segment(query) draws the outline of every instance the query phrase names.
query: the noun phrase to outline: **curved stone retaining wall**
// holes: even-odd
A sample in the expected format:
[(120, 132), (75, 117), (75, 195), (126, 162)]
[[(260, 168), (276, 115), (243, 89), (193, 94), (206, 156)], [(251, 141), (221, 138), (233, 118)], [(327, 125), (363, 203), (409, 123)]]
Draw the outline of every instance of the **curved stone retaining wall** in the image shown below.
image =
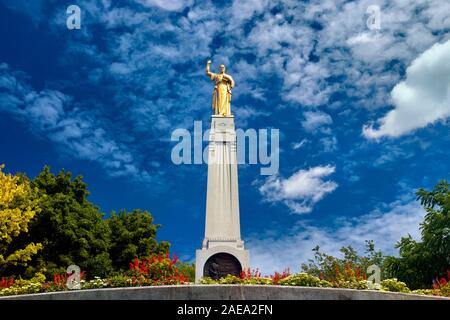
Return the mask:
[(32, 300), (422, 300), (439, 299), (450, 300), (450, 298), (446, 298), (429, 296), (364, 290), (325, 288), (279, 286), (248, 285), (185, 285), (179, 286), (139, 287), (79, 290), (49, 293), (33, 294), (16, 296), (0, 297), (1, 300), (19, 299)]

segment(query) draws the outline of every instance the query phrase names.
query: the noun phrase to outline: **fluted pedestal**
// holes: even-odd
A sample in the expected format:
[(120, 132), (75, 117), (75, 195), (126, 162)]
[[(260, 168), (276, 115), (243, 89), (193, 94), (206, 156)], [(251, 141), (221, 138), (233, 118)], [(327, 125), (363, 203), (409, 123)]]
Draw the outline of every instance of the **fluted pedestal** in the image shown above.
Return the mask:
[(249, 264), (248, 250), (244, 250), (244, 244), (240, 237), (239, 202), (238, 187), (236, 143), (236, 135), (233, 116), (226, 117), (213, 115), (209, 140), (208, 161), (208, 171), (205, 234), (202, 249), (196, 251), (196, 281), (205, 276), (216, 278), (230, 274), (238, 275), (240, 271), (248, 268)]

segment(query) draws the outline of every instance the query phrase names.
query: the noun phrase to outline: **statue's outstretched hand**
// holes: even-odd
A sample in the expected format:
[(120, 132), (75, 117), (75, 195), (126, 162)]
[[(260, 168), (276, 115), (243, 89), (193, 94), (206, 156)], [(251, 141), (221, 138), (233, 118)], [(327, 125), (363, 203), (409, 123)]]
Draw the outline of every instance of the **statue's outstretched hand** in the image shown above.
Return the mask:
[(208, 59), (207, 64), (211, 64), (212, 62), (213, 61), (209, 60)]

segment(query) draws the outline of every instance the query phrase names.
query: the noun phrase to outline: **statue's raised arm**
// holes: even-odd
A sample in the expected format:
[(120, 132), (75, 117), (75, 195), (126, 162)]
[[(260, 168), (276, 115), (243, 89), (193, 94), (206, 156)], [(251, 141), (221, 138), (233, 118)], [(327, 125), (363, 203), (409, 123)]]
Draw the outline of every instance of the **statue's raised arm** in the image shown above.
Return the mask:
[(215, 74), (210, 71), (211, 60), (208, 60), (206, 66), (206, 75), (212, 79), (214, 75)]
[(233, 78), (229, 75), (225, 73), (225, 65), (221, 64), (219, 67), (219, 73), (217, 74), (211, 72), (210, 70), (211, 60), (208, 60), (206, 66), (206, 74), (209, 78), (215, 82), (214, 92), (213, 93), (212, 106), (215, 115), (231, 116), (231, 109), (230, 105), (231, 99), (231, 90), (235, 85)]

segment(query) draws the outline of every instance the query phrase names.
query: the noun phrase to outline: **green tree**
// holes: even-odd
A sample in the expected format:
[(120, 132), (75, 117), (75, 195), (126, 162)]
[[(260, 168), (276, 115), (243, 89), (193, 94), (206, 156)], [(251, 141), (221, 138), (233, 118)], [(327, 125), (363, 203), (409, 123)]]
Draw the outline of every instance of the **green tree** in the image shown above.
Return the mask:
[[(36, 249), (29, 252), (27, 264), (13, 264), (8, 269), (0, 268), (0, 275), (7, 276), (11, 275), (31, 277), (37, 272), (43, 272), (48, 278), (57, 273), (65, 273), (68, 266), (72, 264), (78, 265), (91, 278), (95, 276), (106, 277), (117, 271), (128, 269), (129, 263), (136, 257), (145, 257), (155, 254), (168, 252), (170, 243), (162, 241), (158, 243), (156, 239), (156, 232), (160, 226), (153, 223), (153, 216), (146, 211), (136, 210), (129, 213), (123, 210), (117, 214), (113, 212), (107, 220), (97, 207), (88, 200), (89, 193), (86, 185), (81, 176), (73, 178), (71, 173), (62, 170), (55, 176), (46, 165), (37, 177), (30, 181), (25, 175), (18, 175), (14, 178), (16, 182), (33, 192), (33, 197), (39, 204), (39, 210), (35, 209), (28, 211), (28, 206), (32, 207), (30, 202), (15, 199), (15, 204), (20, 205), (22, 209), (14, 209), (18, 216), (22, 215), (24, 218), (20, 225), (21, 231), (15, 229), (16, 237), (8, 238), (8, 252), (16, 252), (17, 254), (8, 258), (3, 258), (4, 253), (0, 250), (0, 259), (12, 259), (20, 253), (24, 256), (23, 248)], [(7, 219), (1, 219), (0, 224), (9, 223)], [(0, 204), (0, 215), (2, 208), (11, 209)], [(34, 252), (41, 248), (41, 243), (44, 248), (38, 252)], [(0, 191), (0, 196), (8, 194)], [(7, 216), (10, 211), (4, 211)], [(5, 182), (1, 186), (8, 186)], [(33, 242), (38, 245), (32, 247)], [(39, 211), (36, 215), (33, 210)]]
[(390, 257), (386, 259), (386, 266), (390, 275), (397, 278), (402, 281), (406, 282), (410, 288), (429, 288), (433, 279), (446, 273), (450, 268), (450, 196), (449, 183), (446, 181), (440, 181), (431, 192), (423, 189), (419, 189), (416, 194), (418, 199), (424, 207), (426, 211), (425, 219), (421, 225), (421, 242), (417, 242), (409, 236), (402, 238), (400, 242), (395, 246), (399, 249), (400, 257)]
[(427, 213), (421, 227), (423, 244), (427, 250), (431, 252), (434, 258), (434, 264), (436, 268), (441, 270), (441, 272), (450, 267), (450, 196), (449, 183), (446, 181), (440, 181), (431, 192), (421, 189), (417, 193), (418, 200), (420, 200)]
[(156, 240), (156, 233), (160, 225), (154, 224), (152, 215), (149, 212), (136, 209), (133, 212), (121, 211), (117, 214), (113, 212), (107, 222), (111, 231), (111, 245), (109, 250), (113, 265), (118, 270), (123, 270), (128, 269), (130, 262), (136, 257), (146, 257), (155, 254), (168, 252), (170, 244), (163, 241), (159, 243)]
[(32, 186), (37, 188), (41, 199), (41, 211), (30, 224), (29, 232), (27, 236), (27, 241), (42, 242), (45, 248), (37, 254), (33, 264), (28, 269), (26, 273), (30, 275), (40, 270), (45, 272), (47, 276), (57, 273), (65, 273), (66, 268), (74, 263), (87, 272), (88, 277), (99, 276), (105, 276), (111, 272), (112, 268), (111, 260), (109, 256), (110, 232), (109, 228), (98, 208), (87, 200), (88, 194), (87, 187), (80, 175), (73, 180), (71, 173), (62, 170), (56, 175), (50, 172), (50, 168), (46, 166), (38, 176), (32, 180)]

